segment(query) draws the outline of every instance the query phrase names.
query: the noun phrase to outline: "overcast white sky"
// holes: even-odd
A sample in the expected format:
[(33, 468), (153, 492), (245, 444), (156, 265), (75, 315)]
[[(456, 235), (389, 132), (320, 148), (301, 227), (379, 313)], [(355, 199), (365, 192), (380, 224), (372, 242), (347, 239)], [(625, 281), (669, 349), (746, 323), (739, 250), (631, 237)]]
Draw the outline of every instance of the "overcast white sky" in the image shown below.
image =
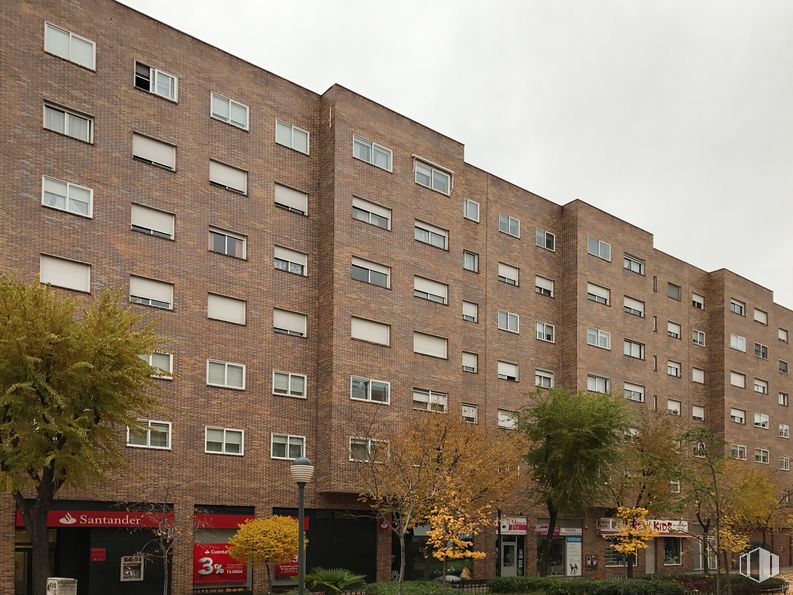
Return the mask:
[(320, 93), (336, 82), (466, 144), (466, 161), (561, 204), (578, 197), (653, 233), (656, 247), (706, 270), (728, 268), (775, 291), (777, 302), (793, 309), (793, 2), (786, 0), (390, 0), (238, 0), (229, 4), (213, 0), (122, 0), (126, 4), (257, 65)]

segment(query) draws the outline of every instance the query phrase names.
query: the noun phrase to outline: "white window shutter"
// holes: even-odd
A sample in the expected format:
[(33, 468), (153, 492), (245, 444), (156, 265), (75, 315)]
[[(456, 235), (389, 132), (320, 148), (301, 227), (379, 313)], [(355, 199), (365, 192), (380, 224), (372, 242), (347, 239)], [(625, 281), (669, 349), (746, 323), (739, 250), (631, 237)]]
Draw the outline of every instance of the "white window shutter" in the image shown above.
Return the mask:
[(354, 338), (384, 345), (390, 345), (390, 327), (389, 325), (355, 317), (351, 317), (351, 336)]
[(294, 209), (307, 215), (308, 209), (308, 194), (293, 189), (279, 184), (275, 184), (275, 203)]
[(208, 318), (239, 324), (246, 324), (246, 301), (209, 293), (208, 296), (207, 310)]
[(444, 338), (417, 332), (414, 332), (414, 352), (417, 353), (445, 359), (447, 356), (447, 349), (448, 341)]
[(171, 304), (173, 303), (173, 285), (168, 283), (153, 280), (136, 276), (130, 276), (130, 295), (154, 300)]
[(91, 289), (91, 266), (87, 264), (45, 255), (40, 255), (40, 282), (68, 289), (89, 293)]
[(277, 309), (273, 309), (273, 327), (299, 333), (305, 336), (306, 332), (306, 315), (294, 312)]
[(174, 233), (174, 215), (169, 213), (135, 204), (133, 204), (131, 214), (131, 223), (136, 226), (166, 234), (173, 237)]
[(209, 166), (209, 173), (210, 181), (217, 184), (237, 191), (247, 195), (248, 187), (248, 172), (210, 159)]
[(176, 147), (172, 145), (138, 134), (133, 133), (133, 155), (140, 158), (169, 168), (175, 171), (176, 167)]

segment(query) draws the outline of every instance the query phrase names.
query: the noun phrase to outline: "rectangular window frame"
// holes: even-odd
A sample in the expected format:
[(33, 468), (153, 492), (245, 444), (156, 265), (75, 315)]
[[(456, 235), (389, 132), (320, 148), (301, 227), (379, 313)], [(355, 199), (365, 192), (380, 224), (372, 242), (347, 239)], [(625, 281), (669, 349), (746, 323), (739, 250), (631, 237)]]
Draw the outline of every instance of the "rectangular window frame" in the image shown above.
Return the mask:
[[(163, 70), (149, 66), (135, 59), (133, 74), (133, 82), (134, 88), (161, 98), (174, 103), (178, 103), (178, 87), (179, 79), (178, 77)], [(167, 95), (159, 92), (160, 85), (159, 81), (161, 77), (166, 77), (172, 79), (173, 83), (172, 88), (172, 94)], [(148, 69), (148, 78), (143, 77), (142, 69)], [(141, 86), (143, 80), (148, 81), (148, 89)]]
[[(353, 158), (362, 161), (388, 172), (393, 172), (393, 151), (386, 147), (357, 134), (353, 134), (352, 149)], [(367, 159), (361, 155), (356, 153), (356, 143), (367, 147), (369, 151), (369, 158)], [(387, 167), (376, 162), (375, 153), (378, 153), (387, 155)]]
[[(208, 358), (206, 361), (206, 385), (219, 388), (242, 391), (246, 390), (246, 384), (247, 378), (246, 369), (246, 365), (238, 362), (233, 362)], [(210, 376), (209, 372), (210, 368), (210, 364), (223, 365), (224, 367), (224, 384), (214, 383), (210, 382)], [(241, 369), (242, 377), (242, 385), (238, 386), (228, 385), (229, 367), (233, 366)]]
[[(139, 419), (138, 421), (142, 426), (145, 424), (144, 431), (146, 438), (146, 444), (139, 444), (131, 443), (130, 439), (133, 433), (132, 427), (127, 426), (126, 439), (126, 447), (156, 450), (172, 450), (172, 422), (159, 420)], [(151, 445), (151, 434), (152, 424), (167, 427), (167, 446)]]
[[(307, 445), (306, 437), (301, 435), (281, 434), (272, 432), (271, 435), (271, 451), (270, 458), (274, 460), (294, 460), (305, 456), (307, 452)], [(286, 438), (285, 448), (286, 452), (285, 456), (277, 456), (274, 454), (275, 438)], [(299, 456), (295, 457), (289, 456), (290, 449), (293, 439), (301, 445), (301, 452)]]
[[(310, 132), (297, 126), (276, 118), (275, 131), (275, 140), (276, 144), (290, 149), (302, 154), (310, 155)], [(296, 132), (298, 135), (305, 134), (306, 142), (306, 147), (305, 151), (295, 146), (295, 140)], [(290, 140), (288, 144), (281, 138), (279, 138), (279, 126), (282, 131), (285, 127), (289, 127), (289, 132)]]
[[(216, 426), (205, 426), (205, 454), (209, 454), (231, 456), (244, 456), (245, 448), (245, 430), (234, 428), (228, 428)], [(223, 436), (220, 451), (208, 450), (208, 431), (210, 430), (223, 431)], [(227, 435), (232, 432), (240, 434), (240, 453), (227, 451), (229, 442), (227, 439)]]
[[(44, 101), (43, 106), (43, 127), (57, 134), (71, 138), (89, 144), (93, 144), (94, 140), (94, 117), (56, 104)], [(56, 112), (62, 113), (64, 122), (63, 131), (47, 126), (47, 118), (46, 116), (48, 108)], [(87, 128), (87, 138), (83, 138), (69, 133), (70, 127), (70, 120), (74, 118), (85, 121)]]
[(594, 236), (587, 236), (587, 251), (590, 255), (608, 262), (611, 262), (611, 257), (612, 247), (610, 243), (602, 240)]
[[(354, 401), (364, 402), (387, 406), (391, 404), (390, 395), (391, 397), (391, 383), (387, 381), (356, 375), (350, 375), (350, 399)], [(382, 385), (385, 390), (386, 399), (383, 402), (372, 398), (374, 384)], [(366, 384), (366, 397), (354, 396), (353, 384), (357, 382)]]
[[(91, 188), (67, 181), (48, 176), (42, 176), (41, 189), (41, 203), (44, 207), (89, 219), (93, 219), (93, 207), (94, 203), (93, 196), (93, 191)], [(66, 195), (56, 195), (63, 197), (64, 205), (63, 209), (55, 204), (49, 204), (45, 201), (47, 194), (55, 194), (51, 187), (49, 193), (46, 188), (48, 183), (66, 185)], [(83, 203), (84, 201), (71, 198), (72, 189), (78, 189), (88, 193), (88, 213), (83, 213), (70, 207), (73, 202)]]
[[(45, 53), (65, 60), (79, 66), (95, 72), (96, 68), (96, 43), (91, 40), (50, 22), (45, 21), (44, 26), (44, 49)], [(67, 55), (63, 55), (55, 51), (51, 44), (48, 44), (48, 29), (52, 29), (64, 34), (68, 35), (68, 51)], [(76, 60), (73, 56), (73, 40), (75, 39), (91, 45), (92, 49), (90, 66)]]
[[(453, 188), (453, 173), (449, 170), (413, 155), (413, 166), (415, 183), (446, 196), (450, 196)], [(444, 190), (441, 181), (446, 178), (446, 190)]]
[(556, 234), (553, 233), (541, 228), (537, 228), (535, 236), (535, 245), (551, 252), (556, 252)]
[[(220, 93), (212, 91), (210, 94), (210, 117), (214, 119), (240, 129), (249, 131), (249, 115), (250, 111), (247, 105), (232, 99)], [(245, 116), (245, 120), (244, 125), (232, 119), (232, 107), (244, 108)], [(225, 102), (228, 108), (228, 117), (224, 117), (221, 113), (215, 111), (215, 100)]]
[[(307, 375), (303, 374), (288, 372), (274, 369), (272, 375), (271, 394), (275, 396), (293, 398), (307, 400), (308, 392), (307, 379)], [(286, 376), (287, 386), (286, 392), (280, 392), (276, 390), (276, 375)], [(292, 387), (293, 379), (297, 378), (302, 378), (303, 384), (303, 390), (302, 394), (293, 391)]]

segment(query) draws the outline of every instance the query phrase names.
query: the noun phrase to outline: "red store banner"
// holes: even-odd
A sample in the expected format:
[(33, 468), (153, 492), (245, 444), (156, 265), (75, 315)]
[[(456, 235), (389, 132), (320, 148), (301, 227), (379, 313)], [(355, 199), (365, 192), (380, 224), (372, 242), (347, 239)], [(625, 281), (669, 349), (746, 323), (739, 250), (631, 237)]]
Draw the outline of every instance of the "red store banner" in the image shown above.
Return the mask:
[[(170, 528), (174, 522), (174, 513), (170, 512), (104, 511), (74, 510), (49, 510), (47, 516), (47, 527), (52, 528), (82, 528), (87, 527), (144, 528), (158, 527), (164, 521)], [(20, 528), (24, 527), (22, 512), (17, 509), (16, 514), (16, 526)]]
[(292, 561), (287, 563), (281, 564), (276, 564), (274, 568), (276, 578), (289, 578), (298, 576), (299, 571), (299, 567), (297, 557), (295, 557)]
[(193, 583), (197, 585), (206, 584), (247, 584), (247, 565), (239, 562), (230, 556), (228, 544), (194, 544)]

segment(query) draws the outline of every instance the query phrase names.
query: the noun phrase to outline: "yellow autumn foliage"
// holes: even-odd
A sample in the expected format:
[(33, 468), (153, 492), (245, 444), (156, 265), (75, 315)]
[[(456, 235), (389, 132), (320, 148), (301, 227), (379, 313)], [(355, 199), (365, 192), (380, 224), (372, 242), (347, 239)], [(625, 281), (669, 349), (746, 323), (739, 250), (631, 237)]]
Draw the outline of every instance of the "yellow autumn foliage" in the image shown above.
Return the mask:
[(627, 555), (636, 555), (639, 551), (648, 547), (647, 542), (655, 538), (659, 533), (651, 528), (646, 519), (648, 512), (647, 508), (637, 507), (624, 507), (622, 506), (618, 508), (617, 517), (624, 521), (624, 527), (614, 535), (615, 542), (612, 548), (620, 553)]
[(473, 504), (465, 501), (457, 491), (450, 488), (445, 492), (443, 502), (438, 504), (433, 507), (427, 519), (429, 525), (427, 545), (433, 549), (433, 557), (441, 561), (466, 558), (477, 559), (482, 559), (486, 556), (485, 552), (472, 550), (473, 539), (478, 533), (481, 526), (492, 524), (491, 505), (486, 503)]
[(238, 561), (243, 562), (250, 560), (255, 564), (262, 563), (269, 570), (272, 565), (291, 562), (298, 553), (298, 524), (295, 519), (285, 516), (274, 515), (267, 518), (252, 519), (241, 525), (229, 542), (229, 554)]

